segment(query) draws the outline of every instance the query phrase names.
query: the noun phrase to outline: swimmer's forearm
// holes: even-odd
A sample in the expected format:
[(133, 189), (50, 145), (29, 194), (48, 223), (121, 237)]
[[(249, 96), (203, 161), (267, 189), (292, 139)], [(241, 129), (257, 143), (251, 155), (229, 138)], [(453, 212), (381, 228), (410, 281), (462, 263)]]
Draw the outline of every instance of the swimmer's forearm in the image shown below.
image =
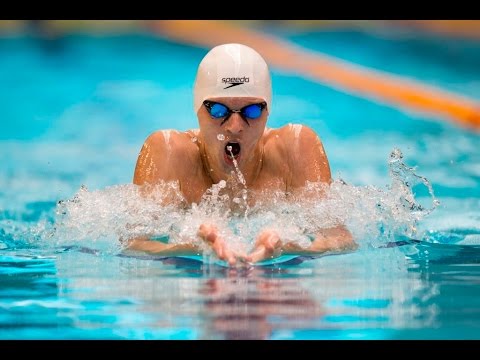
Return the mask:
[(175, 256), (180, 255), (196, 255), (202, 252), (202, 251), (197, 245), (188, 243), (182, 244), (166, 244), (161, 242), (149, 240), (149, 237), (140, 237), (129, 240), (127, 248), (131, 250), (135, 250), (147, 252), (152, 254), (165, 255), (171, 255)]
[(304, 248), (293, 242), (288, 242), (283, 245), (282, 248), (284, 254), (299, 255), (313, 255), (328, 252), (340, 252), (350, 250), (355, 250), (358, 246), (354, 241), (350, 232), (344, 226), (340, 226), (328, 229), (324, 229), (316, 235), (316, 237), (309, 247)]

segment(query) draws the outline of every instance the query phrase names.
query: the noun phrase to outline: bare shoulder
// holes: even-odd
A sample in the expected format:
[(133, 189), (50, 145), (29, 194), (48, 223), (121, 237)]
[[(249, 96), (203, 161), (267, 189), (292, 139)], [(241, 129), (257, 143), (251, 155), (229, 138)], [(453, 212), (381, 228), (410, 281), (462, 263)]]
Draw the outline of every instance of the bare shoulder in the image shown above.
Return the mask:
[(331, 176), (329, 164), (321, 139), (313, 129), (308, 126), (300, 124), (289, 124), (277, 129), (268, 129), (265, 133), (265, 144), (270, 147), (274, 147), (274, 152), (289, 164), (289, 170), (293, 176), (291, 176), (291, 185), (295, 187), (303, 185), (306, 180), (311, 181), (331, 182)]
[(139, 153), (135, 170), (133, 182), (137, 184), (150, 183), (155, 183), (159, 180), (178, 180), (178, 171), (182, 169), (182, 166), (189, 166), (188, 162), (197, 160), (199, 150), (198, 146), (194, 140), (195, 135), (195, 131), (192, 130), (184, 132), (180, 132), (176, 130), (159, 130), (149, 135), (145, 141)]
[(320, 139), (316, 132), (313, 129), (306, 125), (300, 124), (289, 123), (281, 128), (279, 128), (279, 133), (280, 131), (282, 135), (290, 144), (294, 140), (305, 142), (314, 141), (320, 141)]
[(160, 151), (165, 150), (176, 150), (178, 147), (182, 150), (193, 150), (197, 147), (195, 144), (195, 138), (196, 134), (195, 130), (190, 130), (182, 132), (175, 130), (168, 129), (166, 130), (162, 130), (156, 131), (149, 135), (145, 141), (143, 145), (142, 150), (154, 147), (153, 148)]
[(305, 156), (301, 153), (302, 147), (321, 146), (323, 148), (322, 143), (317, 133), (312, 129), (306, 125), (289, 123), (289, 124), (277, 129), (270, 128), (265, 130), (265, 144), (274, 144), (278, 147), (290, 153)]

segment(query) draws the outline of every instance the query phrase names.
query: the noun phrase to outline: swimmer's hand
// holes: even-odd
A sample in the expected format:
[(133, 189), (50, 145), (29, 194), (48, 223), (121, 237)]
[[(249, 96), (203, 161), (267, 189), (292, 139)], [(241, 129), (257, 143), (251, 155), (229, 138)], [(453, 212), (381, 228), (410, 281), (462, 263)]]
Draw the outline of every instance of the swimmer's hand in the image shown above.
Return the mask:
[(279, 236), (275, 231), (271, 230), (263, 230), (257, 237), (254, 248), (250, 254), (246, 258), (247, 262), (254, 263), (266, 259), (271, 259), (280, 256), (282, 253), (282, 242)]
[(332, 253), (336, 253), (356, 250), (358, 246), (355, 242), (350, 232), (344, 226), (338, 226), (333, 228), (323, 229), (317, 235), (309, 247), (302, 247), (295, 242), (289, 241), (283, 241), (275, 231), (271, 230), (265, 230), (260, 233), (256, 240), (254, 250), (245, 258), (248, 262), (253, 263), (264, 260), (268, 260), (283, 255), (315, 255), (322, 254), (327, 252)]
[(218, 234), (218, 229), (216, 226), (209, 224), (201, 224), (196, 234), (212, 248), (219, 259), (228, 262), (229, 266), (233, 266), (237, 264), (237, 262), (245, 262), (245, 255), (233, 251), (229, 249), (223, 237)]

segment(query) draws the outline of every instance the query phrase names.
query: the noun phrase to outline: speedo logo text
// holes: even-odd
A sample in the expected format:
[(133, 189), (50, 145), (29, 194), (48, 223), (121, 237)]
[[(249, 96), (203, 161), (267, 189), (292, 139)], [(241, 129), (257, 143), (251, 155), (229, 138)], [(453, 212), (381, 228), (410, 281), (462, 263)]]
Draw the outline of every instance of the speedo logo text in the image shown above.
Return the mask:
[(242, 77), (232, 77), (222, 78), (222, 82), (225, 84), (231, 84), (223, 89), (226, 89), (230, 88), (232, 87), (241, 85), (249, 82), (249, 77), (244, 77), (246, 76)]

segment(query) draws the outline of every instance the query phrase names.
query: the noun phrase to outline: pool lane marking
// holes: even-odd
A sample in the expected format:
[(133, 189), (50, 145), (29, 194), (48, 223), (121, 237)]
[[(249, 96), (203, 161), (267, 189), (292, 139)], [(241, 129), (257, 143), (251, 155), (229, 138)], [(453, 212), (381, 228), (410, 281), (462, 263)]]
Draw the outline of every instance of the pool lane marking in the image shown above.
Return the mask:
[(221, 21), (203, 20), (167, 20), (154, 22), (153, 30), (159, 34), (178, 41), (202, 46), (211, 47), (224, 43), (237, 42), (250, 46), (258, 51), (270, 65), (278, 68), (300, 74), (341, 90), (408, 110), (427, 114), (431, 116), (449, 120), (476, 130), (480, 130), (480, 103), (465, 96), (427, 85), (413, 79), (403, 77), (357, 65), (332, 56), (304, 49), (272, 36)]

